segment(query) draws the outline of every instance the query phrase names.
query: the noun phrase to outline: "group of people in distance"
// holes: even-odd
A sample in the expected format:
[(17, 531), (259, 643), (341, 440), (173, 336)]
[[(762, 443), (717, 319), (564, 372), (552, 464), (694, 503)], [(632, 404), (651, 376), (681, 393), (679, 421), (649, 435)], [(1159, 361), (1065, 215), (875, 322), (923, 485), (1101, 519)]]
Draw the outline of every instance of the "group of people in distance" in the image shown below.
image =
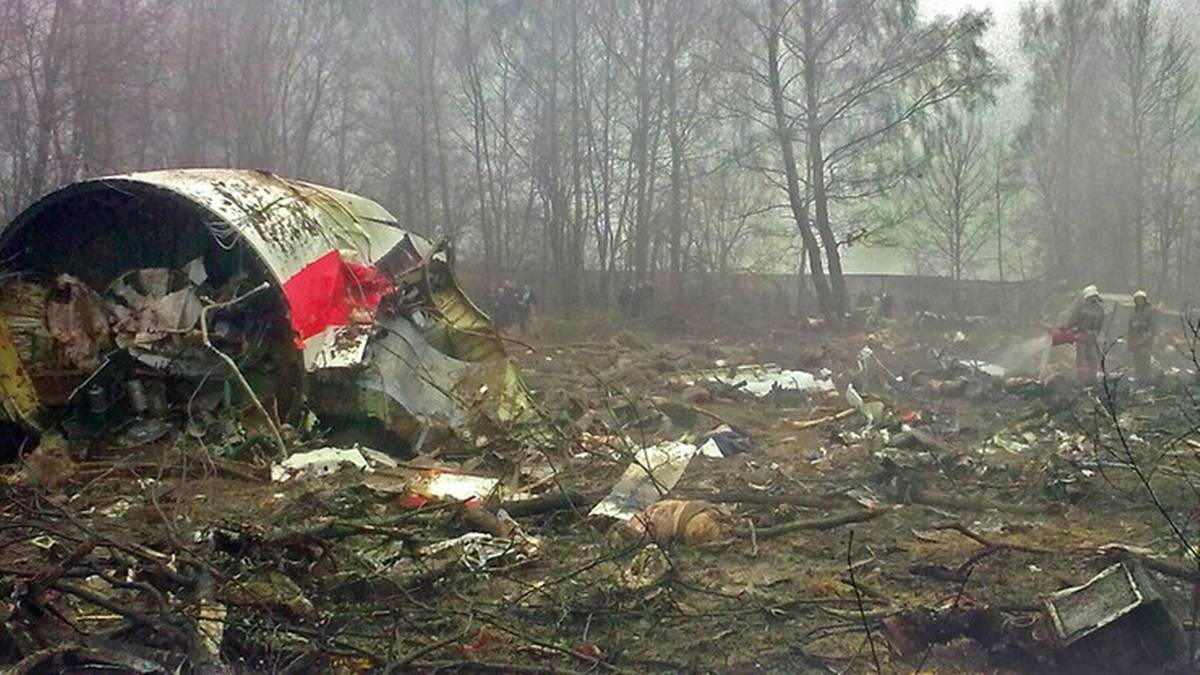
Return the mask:
[[(1104, 328), (1107, 312), (1097, 286), (1090, 285), (1083, 289), (1079, 299), (1068, 316), (1065, 329), (1070, 332), (1076, 351), (1076, 374), (1081, 381), (1090, 383), (1094, 378), (1101, 364), (1100, 334)], [(1156, 321), (1155, 310), (1150, 303), (1146, 291), (1138, 290), (1133, 295), (1133, 305), (1125, 336), (1133, 367), (1134, 377), (1144, 383), (1152, 378), (1153, 371), (1151, 355), (1156, 333)]]

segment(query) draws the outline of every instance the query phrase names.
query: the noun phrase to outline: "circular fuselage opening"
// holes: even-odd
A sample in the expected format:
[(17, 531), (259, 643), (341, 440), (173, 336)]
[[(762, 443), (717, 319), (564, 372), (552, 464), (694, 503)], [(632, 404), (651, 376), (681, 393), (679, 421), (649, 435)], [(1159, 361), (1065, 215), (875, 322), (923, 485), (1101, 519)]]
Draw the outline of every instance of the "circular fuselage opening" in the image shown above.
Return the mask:
[[(204, 343), (197, 317), (207, 306), (233, 304), (207, 311), (210, 343), (231, 357), (268, 411), (286, 421), (297, 410), (302, 398), (303, 369), (301, 353), (295, 347), (284, 300), (268, 270), (243, 240), (228, 235), (236, 231), (206, 208), (173, 192), (135, 182), (99, 181), (68, 186), (32, 206), (8, 227), (0, 241), (0, 310), (41, 404), (43, 426), (63, 425), (69, 432), (96, 435), (114, 433), (131, 424), (155, 417), (196, 434), (196, 424), (221, 426), (223, 418), (248, 409), (250, 401), (228, 366)], [(98, 304), (111, 332), (107, 335), (74, 335), (72, 331), (97, 333), (97, 321), (81, 320), (86, 302)], [(266, 281), (271, 287), (244, 299), (237, 299)]]

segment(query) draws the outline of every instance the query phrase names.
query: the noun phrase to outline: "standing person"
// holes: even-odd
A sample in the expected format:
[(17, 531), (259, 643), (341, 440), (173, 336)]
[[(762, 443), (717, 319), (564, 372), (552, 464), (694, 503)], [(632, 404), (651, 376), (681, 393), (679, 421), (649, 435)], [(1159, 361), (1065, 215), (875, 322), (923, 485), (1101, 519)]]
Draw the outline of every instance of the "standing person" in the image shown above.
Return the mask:
[(492, 318), (498, 328), (503, 330), (517, 322), (520, 318), (517, 303), (517, 293), (511, 281), (506, 279), (498, 284), (492, 295)]
[(537, 298), (534, 292), (530, 286), (527, 284), (523, 286), (520, 294), (518, 303), (519, 311), (519, 318), (518, 322), (520, 331), (523, 335), (527, 333), (528, 326), (533, 317), (533, 313), (538, 304)]
[(617, 298), (618, 306), (625, 317), (629, 318), (634, 316), (634, 291), (632, 285), (626, 284), (620, 290)]
[(1134, 306), (1128, 324), (1127, 339), (1133, 362), (1135, 377), (1140, 382), (1145, 382), (1152, 378), (1151, 354), (1155, 335), (1155, 322), (1154, 309), (1149, 303), (1147, 294), (1139, 289), (1133, 296)]
[(1072, 311), (1066, 327), (1078, 334), (1075, 344), (1076, 354), (1076, 375), (1082, 382), (1089, 383), (1093, 381), (1101, 358), (1099, 343), (1099, 335), (1103, 328), (1106, 315), (1098, 289), (1095, 285), (1090, 285), (1083, 289), (1081, 301)]

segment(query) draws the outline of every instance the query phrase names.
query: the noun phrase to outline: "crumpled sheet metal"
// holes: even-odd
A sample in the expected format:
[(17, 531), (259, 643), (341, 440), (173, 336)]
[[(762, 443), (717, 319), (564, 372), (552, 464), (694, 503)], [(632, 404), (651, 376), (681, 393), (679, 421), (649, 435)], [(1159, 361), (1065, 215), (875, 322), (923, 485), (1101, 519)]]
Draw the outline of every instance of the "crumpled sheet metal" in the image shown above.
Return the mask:
[(532, 411), (532, 405), (512, 363), (506, 359), (471, 362), (454, 358), (436, 349), (412, 323), (402, 318), (384, 318), (379, 322), (384, 332), (370, 344), (370, 365), (360, 373), (358, 382), (362, 390), (379, 394), (400, 405), (408, 415), (427, 426), (443, 426), (457, 430), (482, 416), (504, 424), (518, 422)]
[(506, 353), (501, 339), (496, 333), (491, 319), (471, 301), (454, 280), (452, 267), (435, 255), (430, 261), (430, 266), (439, 268), (438, 273), (447, 276), (448, 282), (433, 290), (432, 300), (438, 312), (444, 320), (432, 326), (432, 339), (442, 342), (443, 347), (463, 360), (477, 362), (504, 357)]
[(24, 367), (18, 350), (4, 319), (0, 315), (0, 418), (36, 427), (35, 419), (39, 408), (38, 397), (32, 381)]
[(680, 441), (666, 441), (656, 445), (635, 450), (633, 460), (606, 497), (594, 506), (589, 515), (610, 517), (624, 521), (629, 521), (646, 508), (661, 499), (664, 494), (676, 485), (693, 458), (698, 454), (715, 458), (724, 457), (715, 443), (707, 443), (699, 447), (691, 443)]

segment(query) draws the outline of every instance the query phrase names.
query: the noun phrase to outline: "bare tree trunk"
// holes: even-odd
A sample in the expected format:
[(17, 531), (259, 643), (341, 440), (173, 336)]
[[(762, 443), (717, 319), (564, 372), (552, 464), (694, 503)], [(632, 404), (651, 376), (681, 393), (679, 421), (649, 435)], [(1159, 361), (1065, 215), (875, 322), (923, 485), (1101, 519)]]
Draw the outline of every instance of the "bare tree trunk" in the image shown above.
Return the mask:
[[(36, 109), (36, 136), (29, 187), (29, 195), (41, 195), (47, 187), (52, 142), (59, 114), (58, 89), (66, 53), (66, 33), (73, 9), (70, 0), (56, 0), (41, 65), (41, 91), (34, 90)], [(31, 82), (36, 83), (37, 79), (31, 72)]]
[(647, 281), (649, 269), (650, 223), (649, 185), (653, 171), (650, 161), (650, 128), (652, 124), (651, 53), (652, 30), (655, 0), (637, 0), (641, 21), (638, 46), (637, 71), (635, 83), (636, 121), (631, 137), (633, 170), (636, 178), (634, 197), (634, 209), (632, 266), (636, 281)]
[(794, 151), (790, 125), (786, 114), (781, 74), (779, 70), (780, 24), (783, 12), (779, 0), (771, 0), (769, 24), (765, 33), (768, 76), (774, 123), (774, 134), (780, 147), (785, 172), (788, 200), (794, 221), (801, 235), (804, 249), (807, 254), (812, 282), (816, 292), (819, 309), (827, 321), (837, 321), (829, 287), (824, 274), (819, 245), (812, 231), (808, 215), (808, 208), (800, 188), (800, 178)]

